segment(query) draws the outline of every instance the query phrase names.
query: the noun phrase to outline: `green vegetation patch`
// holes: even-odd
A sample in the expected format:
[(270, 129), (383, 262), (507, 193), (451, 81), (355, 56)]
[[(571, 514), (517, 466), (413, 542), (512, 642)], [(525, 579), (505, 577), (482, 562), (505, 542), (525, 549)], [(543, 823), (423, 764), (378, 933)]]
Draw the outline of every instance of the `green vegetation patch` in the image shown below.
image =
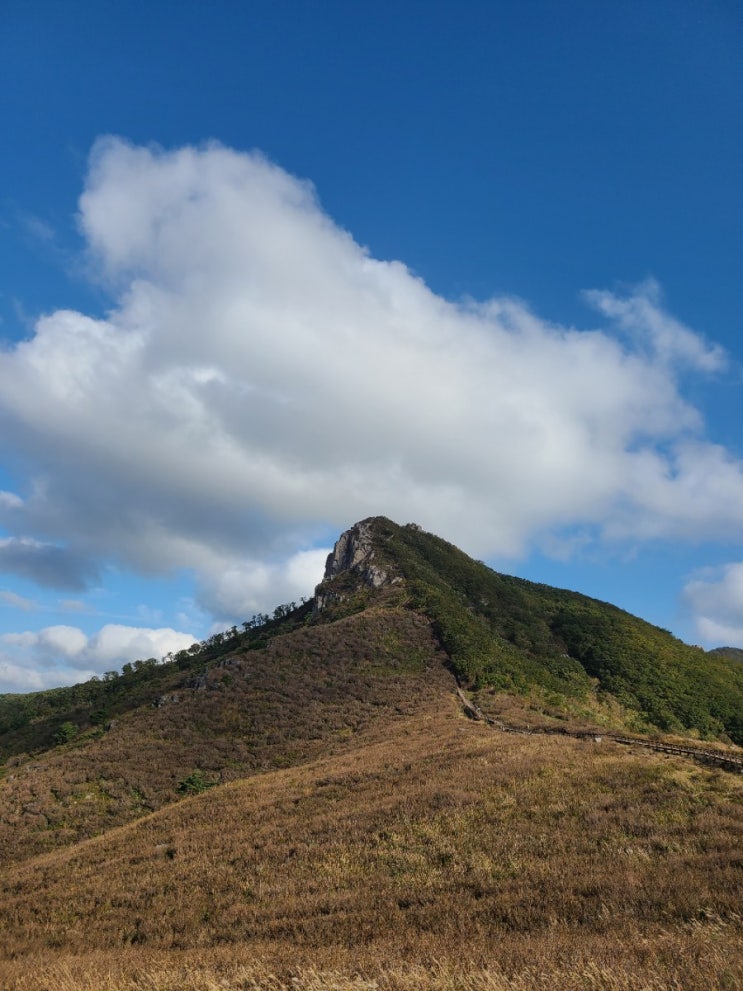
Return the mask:
[(384, 519), (375, 520), (380, 559), (406, 579), (410, 606), (428, 615), (460, 681), (475, 689), (486, 686), (526, 694), (535, 687), (571, 701), (594, 693), (612, 697), (644, 722), (665, 731), (695, 731), (704, 738), (726, 737), (743, 746), (743, 667), (737, 655), (728, 651), (706, 652), (687, 645), (668, 633), (611, 605), (580, 594), (497, 573), (445, 541), (413, 526), (400, 527)]

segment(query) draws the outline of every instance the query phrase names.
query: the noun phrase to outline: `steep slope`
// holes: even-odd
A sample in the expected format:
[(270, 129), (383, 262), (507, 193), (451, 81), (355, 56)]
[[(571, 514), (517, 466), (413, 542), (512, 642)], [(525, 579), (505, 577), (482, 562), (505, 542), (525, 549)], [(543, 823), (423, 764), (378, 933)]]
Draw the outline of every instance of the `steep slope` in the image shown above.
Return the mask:
[(273, 618), (262, 617), (181, 653), (167, 663), (139, 662), (115, 678), (35, 695), (0, 698), (0, 850), (6, 860), (24, 858), (93, 836), (216, 784), (302, 762), (346, 747), (360, 731), (377, 724), (389, 727), (427, 699), (444, 699), (454, 686), (452, 671), (461, 684), (478, 693), (483, 710), (526, 726), (570, 719), (574, 727), (609, 726), (626, 731), (656, 729), (743, 741), (743, 665), (719, 653), (706, 654), (616, 608), (581, 595), (498, 574), (415, 525), (401, 527), (380, 516), (360, 522), (339, 537), (313, 601), (299, 607), (278, 607)]
[(273, 617), (260, 615), (242, 624), (242, 631), (235, 627), (159, 661), (151, 658), (124, 665), (122, 672), (112, 671), (81, 684), (23, 695), (0, 695), (0, 756), (7, 757), (17, 754), (42, 752), (60, 743), (100, 734), (115, 720), (179, 688), (196, 687), (209, 666), (239, 651), (262, 649), (274, 637), (289, 633), (303, 625), (311, 611), (311, 605), (305, 604), (298, 607), (294, 603), (277, 607)]
[[(42, 754), (16, 756), (6, 761), (0, 780), (0, 850), (5, 861), (26, 857), (89, 837), (217, 783), (300, 762), (347, 747), (360, 731), (371, 724), (386, 725), (415, 710), (424, 696), (433, 699), (452, 691), (453, 680), (443, 666), (444, 657), (432, 636), (430, 625), (416, 613), (392, 608), (374, 608), (331, 624), (306, 625), (286, 634), (277, 633), (259, 649), (234, 649), (196, 672), (173, 674), (165, 693), (162, 684), (151, 686), (148, 701), (120, 714), (107, 729), (100, 728)], [(135, 698), (145, 690), (139, 685)]]
[[(609, 604), (575, 593), (496, 573), (447, 542), (412, 525), (401, 527), (381, 517), (358, 523), (345, 539), (343, 553), (350, 567), (336, 569), (320, 587), (321, 600), (336, 610), (362, 608), (377, 587), (385, 585), (410, 607), (428, 616), (461, 681), (474, 689), (486, 686), (502, 691), (524, 693), (539, 691), (546, 702), (565, 707), (592, 700), (617, 704), (629, 716), (631, 728), (696, 733), (708, 738), (724, 737), (743, 745), (743, 666), (722, 652), (706, 652), (686, 645), (668, 633)], [(354, 563), (354, 544), (361, 548)]]

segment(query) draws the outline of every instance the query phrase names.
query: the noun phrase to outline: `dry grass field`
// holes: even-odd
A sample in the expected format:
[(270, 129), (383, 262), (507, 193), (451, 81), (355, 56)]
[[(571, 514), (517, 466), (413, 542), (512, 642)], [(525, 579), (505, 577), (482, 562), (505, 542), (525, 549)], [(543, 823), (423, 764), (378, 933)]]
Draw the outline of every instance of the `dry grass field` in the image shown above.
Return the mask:
[(371, 609), (328, 626), (311, 626), (274, 639), (265, 650), (236, 652), (194, 676), (180, 674), (172, 690), (152, 692), (152, 702), (117, 719), (109, 732), (98, 728), (71, 743), (42, 754), (12, 758), (0, 767), (0, 864), (40, 854), (98, 835), (178, 800), (178, 785), (197, 769), (207, 783), (222, 783), (342, 750), (365, 726), (386, 724), (416, 711), (421, 695), (452, 691), (453, 679), (442, 664), (444, 655), (434, 642), (429, 623), (413, 612), (391, 609)]
[(306, 989), (432, 991), (578, 991), (737, 991), (743, 983), (743, 777), (657, 754), (564, 737), (508, 735), (463, 717), (452, 692), (422, 694), (414, 711), (359, 729), (336, 754), (223, 785), (76, 845), (7, 866), (0, 872), (0, 989), (12, 991), (212, 991), (219, 989)]

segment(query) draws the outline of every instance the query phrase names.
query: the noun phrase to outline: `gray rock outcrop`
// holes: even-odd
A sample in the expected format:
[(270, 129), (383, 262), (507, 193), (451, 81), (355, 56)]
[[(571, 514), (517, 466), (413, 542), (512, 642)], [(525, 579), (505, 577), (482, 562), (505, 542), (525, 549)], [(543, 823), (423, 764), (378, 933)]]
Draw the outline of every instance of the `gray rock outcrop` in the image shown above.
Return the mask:
[(361, 582), (373, 589), (377, 589), (400, 580), (397, 576), (392, 575), (375, 560), (374, 518), (370, 518), (357, 523), (341, 535), (327, 559), (323, 581), (316, 587), (314, 613), (318, 615), (329, 603), (339, 601), (344, 597), (332, 588), (333, 579), (344, 573), (351, 572), (358, 576)]

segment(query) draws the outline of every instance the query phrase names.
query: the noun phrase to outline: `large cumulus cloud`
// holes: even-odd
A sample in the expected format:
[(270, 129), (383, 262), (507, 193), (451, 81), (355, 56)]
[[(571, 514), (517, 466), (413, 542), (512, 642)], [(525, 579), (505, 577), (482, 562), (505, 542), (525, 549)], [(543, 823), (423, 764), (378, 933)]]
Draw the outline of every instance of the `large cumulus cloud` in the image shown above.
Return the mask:
[(699, 412), (681, 395), (680, 375), (713, 373), (724, 365), (724, 354), (665, 312), (653, 281), (620, 294), (597, 290), (586, 295), (605, 325), (586, 333), (540, 319), (521, 301), (451, 302), (436, 295), (400, 262), (376, 260), (323, 212), (312, 187), (256, 154), (239, 153), (217, 145), (165, 151), (106, 138), (93, 151), (79, 216), (92, 267), (114, 300), (105, 318), (59, 310), (40, 319), (31, 338), (0, 353), (0, 425), (35, 469), (26, 493), (2, 493), (0, 516), (15, 543), (3, 545), (6, 559), (28, 569), (58, 547), (54, 566), (70, 587), (104, 558), (147, 572), (174, 567), (195, 568), (202, 602), (222, 616), (274, 574), (288, 575), (290, 557), (316, 539), (372, 513), (419, 522), (482, 556), (515, 555), (578, 530), (609, 540), (743, 535), (743, 471), (727, 451), (706, 441)]

